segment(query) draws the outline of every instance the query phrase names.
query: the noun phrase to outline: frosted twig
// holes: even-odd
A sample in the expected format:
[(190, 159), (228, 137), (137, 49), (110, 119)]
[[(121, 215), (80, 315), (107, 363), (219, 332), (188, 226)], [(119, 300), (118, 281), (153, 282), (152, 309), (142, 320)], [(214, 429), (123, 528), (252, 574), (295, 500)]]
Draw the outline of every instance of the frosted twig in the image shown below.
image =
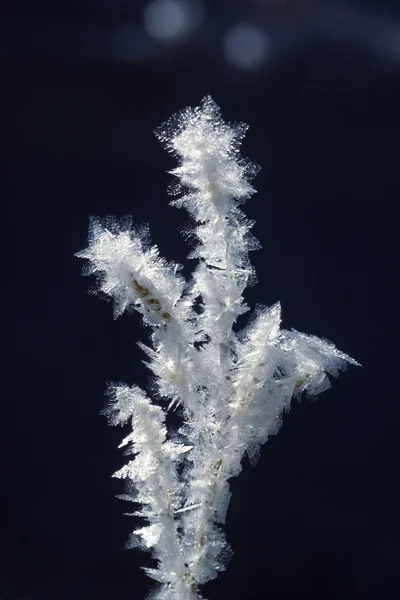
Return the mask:
[[(134, 531), (127, 546), (151, 549), (158, 562), (158, 569), (145, 569), (146, 573), (161, 584), (150, 596), (151, 600), (199, 600), (203, 598), (199, 587), (225, 569), (232, 553), (220, 525), (224, 523), (230, 497), (228, 480), (240, 473), (242, 456), (246, 451), (251, 464), (256, 465), (261, 445), (280, 428), (282, 411), (289, 410), (292, 397), (315, 396), (330, 387), (328, 375), (335, 376), (349, 364), (360, 364), (327, 341), (292, 330), (281, 330), (281, 305), (257, 306), (247, 326), (236, 334), (232, 328), (238, 317), (249, 310), (243, 299), (243, 290), (257, 281), (247, 253), (262, 247), (249, 232), (253, 224), (238, 207), (255, 192), (250, 182), (259, 168), (239, 156), (239, 148), (247, 127), (244, 123), (228, 124), (222, 120), (219, 107), (207, 96), (200, 106), (183, 110), (156, 130), (156, 135), (180, 163), (172, 172), (177, 181), (173, 193), (179, 196), (169, 204), (186, 208), (196, 223), (185, 235), (198, 238), (197, 246), (188, 256), (199, 261), (188, 283), (180, 273), (182, 266), (162, 260), (156, 246), (150, 246), (148, 228), (133, 227), (130, 220), (120, 222), (112, 218), (91, 220), (88, 248), (76, 255), (89, 260), (84, 274), (97, 274), (100, 291), (113, 299), (115, 317), (126, 311), (137, 310), (151, 330), (151, 345), (139, 344), (150, 360), (146, 363), (155, 376), (156, 391), (163, 405), (154, 404), (138, 386), (110, 386), (110, 403), (103, 411), (114, 426), (131, 423), (132, 431), (121, 443), (134, 458), (113, 476), (126, 479), (127, 489), (122, 498), (142, 504), (143, 509), (132, 514), (147, 519), (148, 524)], [(168, 437), (165, 419), (167, 412), (180, 406), (181, 427)]]

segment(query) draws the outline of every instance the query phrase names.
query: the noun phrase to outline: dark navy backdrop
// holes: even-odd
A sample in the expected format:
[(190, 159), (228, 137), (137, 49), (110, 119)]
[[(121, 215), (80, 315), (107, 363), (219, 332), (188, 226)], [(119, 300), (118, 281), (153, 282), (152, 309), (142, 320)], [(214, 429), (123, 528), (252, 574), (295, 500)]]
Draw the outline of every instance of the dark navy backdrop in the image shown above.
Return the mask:
[(2, 326), (1, 511), (0, 600), (144, 599), (150, 581), (138, 567), (152, 562), (142, 552), (123, 549), (134, 522), (121, 514), (128, 508), (113, 496), (122, 491), (120, 482), (109, 477), (125, 460), (117, 446), (123, 434), (100, 417), (106, 380), (146, 385), (148, 374), (135, 340), (146, 341), (148, 333), (135, 316), (112, 319), (112, 306), (85, 293), (93, 282), (81, 276), (82, 262), (72, 255), (86, 246), (89, 215), (132, 214), (134, 222), (147, 222), (163, 256), (183, 264), (187, 278), (195, 263), (186, 259), (189, 249), (176, 229), (188, 220), (187, 214), (168, 206), (166, 190), (174, 163), (151, 131), (173, 113), (211, 93), (226, 120), (245, 120), (250, 125), (242, 153), (263, 167), (253, 183), (259, 192), (243, 208), (257, 222), (252, 231), (264, 247), (251, 255), (260, 282), (245, 293), (248, 304), (282, 302), (284, 327), (324, 336), (364, 365), (349, 368), (316, 403), (295, 403), (278, 435), (268, 442), (254, 471), (244, 459), (242, 474), (235, 481), (225, 530), (235, 553), (227, 571), (204, 588), (205, 597), (236, 600), (394, 598), (399, 597), (399, 421), (397, 366), (397, 207), (399, 192), (400, 13), (393, 2), (234, 1), (163, 4), (189, 20), (186, 33), (176, 38), (154, 16), (150, 2), (120, 1), (83, 2), (11, 2), (2, 22), (1, 166), (3, 303)]

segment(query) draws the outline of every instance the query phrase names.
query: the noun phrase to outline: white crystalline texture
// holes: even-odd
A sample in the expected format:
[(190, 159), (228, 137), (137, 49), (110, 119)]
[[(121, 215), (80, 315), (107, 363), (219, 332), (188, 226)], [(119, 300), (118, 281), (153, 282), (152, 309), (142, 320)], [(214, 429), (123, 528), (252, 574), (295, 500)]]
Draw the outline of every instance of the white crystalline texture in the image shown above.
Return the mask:
[[(138, 386), (114, 385), (109, 388), (110, 401), (103, 411), (112, 425), (131, 426), (120, 446), (132, 458), (113, 475), (125, 481), (125, 493), (118, 497), (142, 505), (141, 509), (129, 514), (147, 521), (135, 528), (126, 546), (152, 550), (159, 567), (144, 571), (161, 585), (149, 595), (149, 600), (202, 600), (198, 587), (226, 568), (232, 553), (220, 525), (224, 524), (231, 495), (228, 480), (240, 473), (245, 451), (253, 467), (258, 460), (261, 446), (280, 429), (282, 412), (289, 410), (292, 398), (313, 397), (330, 387), (328, 376), (336, 376), (350, 364), (360, 364), (326, 340), (292, 330), (281, 330), (281, 308), (279, 302), (269, 307), (257, 305), (246, 327), (236, 334), (232, 328), (239, 316), (250, 310), (243, 299), (243, 290), (257, 281), (248, 253), (262, 247), (250, 233), (253, 224), (238, 207), (255, 192), (250, 182), (259, 168), (239, 156), (239, 148), (247, 128), (245, 124), (228, 124), (223, 121), (219, 109), (210, 97), (206, 97), (200, 106), (183, 110), (157, 129), (156, 135), (180, 163), (172, 172), (177, 182), (172, 191), (180, 196), (171, 202), (173, 206), (186, 209), (196, 222), (185, 230), (185, 236), (197, 242), (189, 257), (199, 260), (189, 283), (180, 275), (181, 265), (166, 262), (150, 242), (147, 227), (133, 227), (130, 220), (92, 219), (88, 248), (77, 255), (89, 261), (84, 273), (97, 275), (99, 292), (114, 301), (114, 316), (136, 309), (151, 329), (150, 345), (138, 343), (149, 359), (145, 363), (153, 373), (152, 390), (163, 406), (156, 404)], [(173, 432), (166, 431), (166, 411), (178, 409), (183, 425)]]
[(150, 247), (147, 228), (132, 228), (130, 220), (120, 222), (110, 217), (102, 221), (96, 218), (91, 219), (89, 238), (90, 245), (87, 249), (77, 253), (78, 257), (89, 259), (89, 264), (84, 271), (86, 275), (97, 274), (99, 281), (99, 291), (114, 299), (114, 317), (120, 316), (128, 307), (133, 306), (145, 314), (149, 323), (154, 324), (150, 313), (159, 317), (157, 322), (169, 320), (170, 314), (174, 305), (181, 296), (185, 285), (184, 278), (176, 274), (182, 267), (173, 263), (169, 264), (160, 256), (156, 246)]
[(179, 160), (181, 164), (170, 172), (179, 177), (183, 186), (187, 186), (191, 192), (199, 192), (194, 203), (191, 195), (181, 197), (172, 203), (177, 206), (186, 206), (196, 220), (205, 221), (215, 215), (215, 207), (224, 210), (233, 198), (242, 202), (255, 192), (249, 182), (249, 177), (256, 173), (258, 167), (238, 158), (237, 153), (248, 126), (241, 122), (233, 127), (222, 120), (219, 108), (210, 97), (206, 97), (198, 108), (187, 108), (164, 124), (156, 131), (156, 135)]

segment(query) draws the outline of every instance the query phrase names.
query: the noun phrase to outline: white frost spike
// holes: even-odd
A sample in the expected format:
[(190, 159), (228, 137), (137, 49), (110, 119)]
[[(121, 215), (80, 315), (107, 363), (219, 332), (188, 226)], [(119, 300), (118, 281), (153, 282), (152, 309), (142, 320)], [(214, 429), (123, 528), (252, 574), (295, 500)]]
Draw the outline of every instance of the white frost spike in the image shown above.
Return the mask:
[(148, 526), (141, 529), (135, 530), (135, 534), (141, 536), (147, 548), (150, 548), (156, 545), (160, 539), (161, 534), (162, 532), (162, 528), (160, 523), (156, 523), (158, 524), (153, 524)]
[[(250, 231), (254, 224), (239, 208), (255, 191), (250, 183), (259, 168), (239, 156), (239, 148), (247, 127), (241, 123), (233, 125), (223, 122), (218, 106), (207, 96), (200, 106), (183, 110), (157, 129), (156, 135), (180, 162), (172, 172), (178, 182), (172, 192), (182, 194), (170, 204), (187, 210), (196, 223), (185, 231), (188, 238), (196, 238), (197, 244), (188, 257), (199, 261), (188, 284), (179, 273), (181, 265), (166, 262), (149, 242), (148, 228), (132, 227), (130, 220), (92, 219), (88, 248), (77, 255), (90, 261), (84, 273), (97, 275), (101, 292), (114, 300), (114, 316), (135, 308), (151, 328), (150, 345), (139, 344), (149, 360), (145, 363), (154, 375), (152, 389), (167, 409), (157, 406), (138, 386), (114, 385), (109, 390), (110, 402), (103, 411), (112, 425), (131, 425), (131, 430), (119, 445), (134, 457), (113, 475), (125, 480), (126, 490), (119, 498), (143, 505), (131, 515), (149, 522), (131, 534), (127, 547), (151, 549), (158, 564), (156, 569), (143, 570), (161, 585), (149, 595), (148, 600), (203, 600), (199, 587), (225, 569), (232, 553), (220, 525), (224, 523), (231, 495), (228, 480), (240, 473), (245, 451), (253, 467), (257, 463), (261, 446), (282, 426), (281, 414), (289, 409), (293, 397), (315, 396), (330, 386), (328, 376), (336, 376), (350, 364), (360, 364), (327, 341), (293, 330), (281, 330), (281, 310), (279, 301), (269, 308), (258, 304), (248, 324), (239, 334), (232, 329), (237, 318), (249, 310), (243, 298), (243, 290), (257, 281), (248, 253), (261, 247)], [(165, 419), (167, 410), (179, 406), (182, 426), (168, 436)]]

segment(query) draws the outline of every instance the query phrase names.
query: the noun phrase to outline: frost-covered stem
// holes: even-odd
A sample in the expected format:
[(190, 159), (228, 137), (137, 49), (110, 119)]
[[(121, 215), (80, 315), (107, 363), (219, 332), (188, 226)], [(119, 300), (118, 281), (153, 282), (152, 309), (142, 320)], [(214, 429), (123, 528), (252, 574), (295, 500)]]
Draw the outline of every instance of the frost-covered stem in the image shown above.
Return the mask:
[[(228, 355), (232, 333), (232, 326), (238, 314), (246, 310), (240, 307), (242, 299), (238, 297), (234, 274), (235, 266), (231, 248), (232, 228), (228, 225), (229, 221), (227, 210), (229, 206), (229, 197), (224, 196), (218, 188), (218, 181), (214, 181), (215, 174), (212, 169), (204, 168), (204, 176), (207, 182), (208, 202), (210, 213), (214, 213), (208, 224), (208, 236), (213, 239), (222, 240), (220, 255), (216, 252), (210, 256), (208, 262), (206, 257), (204, 266), (207, 271), (207, 285), (212, 287), (214, 293), (211, 302), (203, 281), (197, 280), (196, 293), (204, 297), (204, 310), (202, 320), (211, 340), (210, 349), (214, 349), (215, 356), (218, 361), (219, 382), (215, 388), (209, 391), (210, 396), (208, 407), (209, 415), (212, 419), (211, 425), (205, 418), (203, 422), (204, 426), (198, 433), (202, 440), (203, 454), (202, 452), (203, 470), (200, 479), (208, 479), (211, 469), (211, 479), (203, 491), (203, 495), (198, 499), (201, 505), (198, 509), (194, 540), (195, 553), (189, 564), (190, 571), (194, 577), (201, 571), (202, 562), (206, 559), (207, 534), (206, 524), (215, 518), (215, 497), (218, 485), (224, 478), (222, 466), (223, 462), (219, 455), (219, 445), (216, 440), (220, 439), (227, 423), (227, 414), (220, 388), (226, 385), (231, 362)], [(214, 318), (213, 309), (218, 312), (217, 323)], [(197, 482), (191, 481), (188, 485), (190, 489)], [(218, 268), (210, 268), (209, 262), (212, 266), (218, 264)]]
[(165, 465), (161, 452), (156, 452), (156, 461), (159, 466), (158, 471), (160, 482), (159, 488), (160, 492), (160, 505), (164, 507), (164, 512), (159, 515), (164, 517), (164, 528), (162, 535), (169, 539), (175, 551), (172, 557), (167, 557), (171, 559), (169, 565), (164, 565), (166, 571), (169, 571), (175, 564), (179, 565), (179, 571), (177, 574), (177, 581), (184, 581), (185, 577), (185, 569), (183, 561), (183, 553), (179, 542), (178, 533), (173, 513), (170, 496), (167, 485), (167, 477)]
[[(137, 493), (120, 497), (143, 504), (143, 510), (132, 514), (147, 519), (148, 525), (134, 531), (128, 547), (138, 544), (144, 549), (153, 549), (153, 555), (158, 561), (158, 569), (144, 569), (149, 576), (163, 584), (151, 594), (151, 600), (203, 600), (198, 588), (225, 568), (229, 547), (219, 524), (223, 524), (230, 497), (228, 480), (241, 472), (241, 458), (246, 450), (252, 466), (256, 463), (260, 446), (279, 429), (281, 412), (288, 410), (292, 398), (303, 394), (314, 397), (331, 386), (326, 375), (336, 376), (350, 364), (360, 364), (327, 341), (298, 332), (280, 329), (280, 305), (257, 306), (249, 323), (238, 334), (232, 330), (237, 318), (249, 310), (243, 299), (244, 288), (257, 282), (247, 252), (262, 247), (249, 232), (253, 224), (238, 207), (255, 192), (249, 182), (259, 169), (237, 154), (247, 126), (241, 123), (233, 125), (223, 122), (218, 106), (207, 96), (199, 107), (184, 109), (156, 130), (156, 135), (179, 161), (178, 167), (170, 171), (179, 181), (176, 192), (183, 193), (170, 204), (188, 209), (196, 224), (186, 232), (200, 242), (188, 256), (199, 261), (189, 284), (179, 273), (181, 266), (160, 259), (157, 246), (150, 246), (147, 228), (133, 228), (130, 220), (92, 219), (88, 248), (77, 255), (90, 261), (84, 273), (99, 275), (100, 291), (114, 299), (114, 316), (135, 308), (152, 329), (151, 347), (138, 343), (151, 360), (145, 364), (154, 372), (158, 396), (171, 408), (181, 406), (182, 426), (167, 439), (164, 409), (153, 403), (138, 386), (113, 386), (112, 404), (104, 412), (113, 424), (123, 425), (132, 419), (132, 431), (120, 446), (130, 444), (128, 453), (136, 456), (113, 476), (132, 480)], [(194, 309), (201, 298), (201, 314)], [(179, 475), (177, 467), (182, 461), (184, 469)]]
[(171, 544), (175, 550), (174, 557), (169, 562), (164, 559), (160, 559), (161, 566), (165, 572), (173, 572), (174, 566), (178, 563), (179, 569), (174, 580), (172, 583), (177, 600), (197, 600), (195, 581), (191, 575), (189, 570), (184, 563), (184, 553), (181, 545), (176, 522), (174, 516), (169, 490), (166, 484), (168, 480), (165, 464), (163, 457), (162, 452), (156, 452), (156, 458), (159, 468), (160, 481), (164, 481), (160, 486), (160, 491), (164, 501), (165, 509), (165, 513), (164, 530), (162, 534), (171, 541)]
[[(175, 551), (174, 559), (167, 565), (165, 560), (160, 560), (160, 565), (165, 572), (171, 572), (175, 563), (179, 565), (179, 570), (176, 574), (175, 581), (171, 582), (174, 588), (177, 600), (197, 600), (196, 588), (194, 586), (195, 581), (191, 576), (189, 571), (184, 563), (184, 556), (179, 537), (175, 519), (174, 518), (169, 494), (168, 490), (165, 490), (166, 502), (166, 511), (164, 525), (165, 530), (162, 534), (171, 540)], [(161, 461), (160, 461), (161, 472), (166, 470)]]
[(189, 571), (195, 579), (195, 573), (201, 571), (202, 562), (205, 558), (205, 553), (202, 551), (207, 542), (206, 538), (205, 527), (207, 523), (210, 519), (213, 520), (213, 506), (220, 466), (222, 465), (222, 460), (213, 465), (212, 475), (215, 479), (208, 485), (204, 495), (203, 502), (199, 510), (198, 522), (195, 537), (195, 548), (198, 552), (193, 561), (189, 566)]

